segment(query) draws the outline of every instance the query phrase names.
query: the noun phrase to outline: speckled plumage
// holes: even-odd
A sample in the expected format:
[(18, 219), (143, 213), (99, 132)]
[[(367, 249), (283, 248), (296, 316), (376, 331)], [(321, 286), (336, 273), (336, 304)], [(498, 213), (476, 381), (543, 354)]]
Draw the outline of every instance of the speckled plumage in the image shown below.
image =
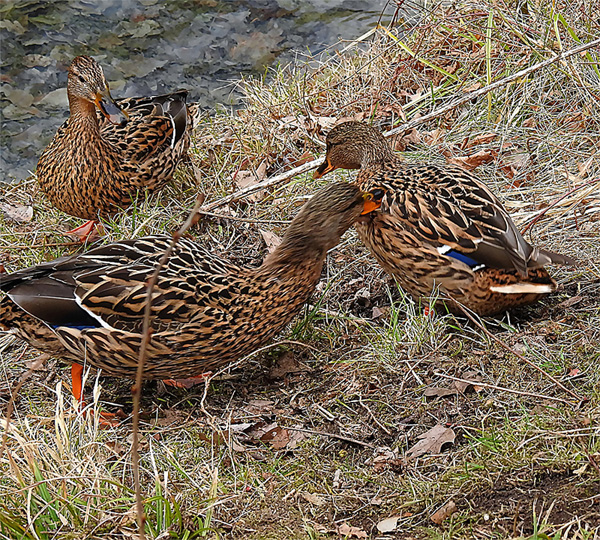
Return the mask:
[(460, 313), (452, 298), (480, 315), (492, 315), (516, 306), (532, 303), (556, 289), (556, 284), (542, 266), (549, 263), (564, 264), (572, 262), (568, 257), (530, 246), (524, 239), (497, 197), (475, 176), (459, 168), (448, 166), (409, 164), (397, 158), (386, 140), (377, 129), (360, 122), (345, 122), (336, 127), (327, 135), (327, 159), (314, 175), (319, 176), (336, 168), (360, 169), (356, 183), (362, 190), (375, 192), (379, 189), (384, 191), (381, 207), (370, 215), (370, 219), (356, 225), (359, 236), (382, 266), (413, 298), (427, 300), (437, 285), (448, 300), (446, 304), (453, 311)]
[[(340, 183), (327, 186), (304, 205), (286, 232), (280, 244), (258, 269), (241, 268), (211, 253), (188, 239), (181, 239), (160, 273), (153, 295), (151, 323), (152, 334), (143, 375), (145, 379), (187, 378), (217, 368), (250, 353), (270, 340), (293, 318), (311, 295), (318, 280), (327, 251), (337, 244), (341, 236), (366, 210), (366, 196), (356, 186)], [(80, 364), (86, 362), (110, 375), (135, 379), (148, 280), (171, 239), (167, 236), (151, 236), (105, 245), (80, 255), (59, 259), (10, 274), (0, 275), (0, 289), (8, 295), (0, 301), (0, 326), (15, 330), (19, 336), (40, 350)]]
[(143, 190), (155, 191), (170, 180), (180, 159), (186, 154), (189, 144), (192, 121), (186, 106), (186, 90), (161, 96), (112, 100), (102, 69), (96, 61), (85, 55), (74, 59), (69, 69), (67, 91), (71, 115), (60, 128), (40, 158), (37, 167), (37, 175), (40, 186), (53, 205), (71, 215), (88, 219), (109, 216), (130, 205), (133, 197)]

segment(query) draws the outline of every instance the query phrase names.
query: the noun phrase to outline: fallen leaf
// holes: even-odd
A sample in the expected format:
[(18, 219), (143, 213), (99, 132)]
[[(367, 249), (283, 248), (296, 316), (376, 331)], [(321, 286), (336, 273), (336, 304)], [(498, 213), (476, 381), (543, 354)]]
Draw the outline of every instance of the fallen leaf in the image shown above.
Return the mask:
[(372, 318), (375, 319), (385, 315), (389, 309), (384, 308), (382, 309), (376, 306), (372, 308)]
[(272, 429), (259, 438), (263, 442), (270, 442), (275, 450), (284, 449), (290, 441), (289, 432), (284, 428), (277, 426)]
[(482, 381), (482, 377), (477, 372), (473, 371), (467, 371), (461, 374), (461, 378), (466, 380), (470, 382), (453, 381), (452, 385), (457, 391), (461, 393), (465, 393), (471, 391), (479, 392), (484, 388), (475, 384)]
[(267, 248), (268, 253), (273, 253), (280, 244), (282, 240), (281, 237), (270, 231), (259, 229)]
[(426, 388), (423, 394), (426, 397), (446, 397), (458, 394), (456, 389), (446, 388), (434, 387), (430, 387)]
[(401, 137), (397, 137), (394, 141), (394, 149), (401, 152), (405, 150), (409, 145), (413, 144), (417, 144), (421, 142), (421, 135), (416, 129), (412, 129)]
[(411, 448), (407, 452), (407, 458), (415, 458), (426, 453), (432, 453), (436, 454), (441, 452), (443, 447), (454, 442), (456, 436), (453, 430), (438, 424), (418, 438), (421, 439)]
[(453, 514), (458, 509), (454, 501), (450, 500), (433, 514), (431, 515), (430, 519), (439, 526), (442, 522)]
[(375, 450), (375, 455), (371, 461), (372, 464), (375, 471), (380, 471), (388, 469), (396, 470), (400, 468), (404, 465), (404, 461), (398, 456), (396, 452), (387, 447), (380, 447)]
[(308, 502), (317, 506), (321, 506), (325, 504), (326, 502), (324, 498), (318, 495), (306, 492), (301, 492), (300, 495), (302, 498)]
[(578, 303), (582, 300), (583, 296), (578, 295), (567, 299), (562, 302), (561, 302), (555, 307), (560, 308), (567, 308), (572, 306)]
[(462, 88), (463, 93), (467, 93), (472, 92), (482, 87), (482, 84), (479, 82), (477, 82), (473, 84)]
[(347, 523), (343, 523), (337, 527), (337, 533), (345, 536), (348, 538), (356, 537), (357, 538), (368, 538), (367, 533), (363, 530), (357, 527), (353, 527), (348, 525)]
[(394, 516), (382, 520), (377, 523), (377, 527), (378, 531), (383, 533), (387, 532), (391, 532), (395, 530), (398, 522), (401, 517), (399, 516)]
[[(242, 189), (256, 185), (265, 178), (267, 166), (266, 161), (263, 161), (255, 171), (249, 170), (240, 170), (233, 174), (233, 179), (234, 183), (238, 189)], [(255, 202), (259, 201), (263, 198), (265, 194), (264, 190), (259, 190), (259, 191), (248, 196), (246, 199)]]
[(111, 450), (117, 455), (123, 455), (127, 452), (127, 448), (119, 442), (117, 441), (109, 441), (105, 443), (107, 447)]
[(281, 378), (290, 373), (296, 373), (306, 371), (306, 368), (302, 367), (295, 358), (294, 352), (286, 351), (278, 359), (275, 365), (271, 369), (269, 375), (273, 378)]
[[(507, 178), (512, 180), (517, 172), (515, 168), (511, 165), (506, 165), (502, 166), (499, 167), (502, 171), (507, 177)], [(521, 187), (516, 185), (513, 187)]]
[(44, 368), (45, 364), (49, 357), (44, 354), (36, 357), (32, 359), (25, 362), (26, 367), (31, 370), (34, 371), (42, 370)]
[(487, 149), (489, 150), (482, 150), (468, 156), (451, 158), (447, 158), (448, 163), (456, 165), (466, 170), (471, 171), (484, 163), (487, 163), (493, 160), (497, 155), (497, 151)]
[(23, 223), (30, 222), (33, 218), (33, 206), (17, 205), (13, 205), (6, 203), (0, 204), (0, 208), (6, 217), (14, 221)]
[(290, 164), (290, 166), (295, 167), (297, 167), (315, 159), (314, 155), (307, 151), (301, 155), (301, 156), (296, 159), (293, 160)]
[(488, 133), (486, 134), (481, 134), (471, 139), (467, 137), (463, 142), (461, 146), (462, 148), (466, 149), (482, 144), (487, 144), (493, 140), (497, 137), (497, 133)]
[(315, 119), (317, 123), (324, 131), (328, 131), (332, 128), (333, 128), (337, 121), (336, 117), (329, 116), (331, 117), (319, 117), (315, 118)]
[(299, 431), (290, 429), (288, 430), (289, 436), (289, 441), (286, 447), (289, 450), (296, 448), (300, 442), (308, 438), (308, 436), (306, 433)]

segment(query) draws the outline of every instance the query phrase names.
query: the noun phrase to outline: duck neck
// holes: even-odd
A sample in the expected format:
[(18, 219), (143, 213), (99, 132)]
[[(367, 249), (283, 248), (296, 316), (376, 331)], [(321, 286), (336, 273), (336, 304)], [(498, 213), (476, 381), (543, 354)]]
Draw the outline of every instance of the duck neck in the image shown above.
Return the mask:
[(96, 113), (96, 108), (94, 104), (84, 99), (69, 94), (70, 120), (70, 127), (79, 126), (85, 127), (86, 132), (97, 134), (99, 137), (100, 131)]
[(396, 159), (391, 147), (385, 139), (383, 139), (377, 143), (379, 144), (369, 144), (364, 146), (362, 150), (361, 163), (361, 168), (365, 168), (392, 161)]
[(291, 274), (296, 274), (298, 267), (318, 266), (318, 272), (320, 272), (327, 250), (318, 239), (313, 235), (305, 233), (300, 227), (295, 231), (292, 224), (286, 233), (280, 245), (270, 254), (266, 257), (261, 268), (270, 269), (283, 269)]

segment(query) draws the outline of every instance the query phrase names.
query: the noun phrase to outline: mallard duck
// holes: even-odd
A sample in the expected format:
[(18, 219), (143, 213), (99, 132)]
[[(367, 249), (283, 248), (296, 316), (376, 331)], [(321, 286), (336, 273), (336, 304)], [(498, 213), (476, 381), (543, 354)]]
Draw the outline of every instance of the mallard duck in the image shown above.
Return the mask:
[(70, 215), (91, 220), (111, 215), (128, 206), (139, 191), (158, 189), (171, 179), (179, 160), (186, 154), (189, 144), (192, 121), (186, 106), (187, 91), (152, 97), (132, 98), (114, 101), (101, 67), (94, 59), (88, 56), (78, 56), (72, 62), (68, 71), (67, 92), (71, 114), (41, 156), (37, 166), (37, 176), (41, 188), (53, 205)]
[[(279, 245), (257, 269), (241, 268), (204, 249), (191, 240), (182, 238), (161, 271), (154, 291), (151, 318), (152, 335), (143, 374), (143, 379), (174, 379), (189, 378), (232, 362), (248, 354), (275, 336), (297, 313), (312, 293), (319, 279), (327, 251), (335, 246), (344, 232), (361, 216), (377, 208), (380, 201), (349, 184), (336, 182), (319, 191), (304, 205), (288, 228)], [(87, 362), (107, 375), (133, 379), (136, 374), (148, 280), (172, 238), (165, 235), (126, 240), (95, 248), (83, 254), (63, 258), (0, 276), (0, 289), (7, 294), (0, 302), (0, 327), (9, 329), (36, 348), (50, 355), (70, 360), (76, 364), (73, 374), (82, 372), (77, 366)], [(74, 380), (74, 387), (80, 391), (80, 383)]]
[(379, 210), (370, 214), (369, 219), (356, 225), (358, 235), (381, 265), (413, 298), (427, 302), (436, 286), (449, 300), (446, 304), (452, 312), (462, 313), (455, 302), (459, 302), (479, 315), (494, 315), (516, 306), (533, 303), (556, 289), (556, 283), (542, 266), (549, 264), (572, 264), (571, 258), (532, 246), (527, 243), (496, 196), (475, 176), (457, 167), (448, 166), (409, 164), (397, 158), (380, 131), (364, 123), (351, 121), (335, 126), (326, 137), (326, 159), (313, 175), (317, 178), (337, 168), (360, 169), (356, 182), (359, 189), (378, 194), (383, 199)]

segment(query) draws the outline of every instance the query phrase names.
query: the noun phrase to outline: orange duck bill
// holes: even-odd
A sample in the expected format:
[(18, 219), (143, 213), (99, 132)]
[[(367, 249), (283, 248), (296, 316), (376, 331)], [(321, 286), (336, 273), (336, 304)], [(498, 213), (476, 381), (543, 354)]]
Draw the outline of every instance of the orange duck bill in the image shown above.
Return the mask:
[(361, 212), (361, 215), (365, 215), (370, 213), (377, 209), (381, 206), (382, 202), (385, 192), (383, 189), (377, 189), (370, 192), (364, 193), (363, 197), (365, 201), (363, 209), (363, 212)]
[(330, 163), (328, 158), (326, 157), (324, 162), (319, 166), (313, 174), (313, 179), (318, 179), (337, 168)]

